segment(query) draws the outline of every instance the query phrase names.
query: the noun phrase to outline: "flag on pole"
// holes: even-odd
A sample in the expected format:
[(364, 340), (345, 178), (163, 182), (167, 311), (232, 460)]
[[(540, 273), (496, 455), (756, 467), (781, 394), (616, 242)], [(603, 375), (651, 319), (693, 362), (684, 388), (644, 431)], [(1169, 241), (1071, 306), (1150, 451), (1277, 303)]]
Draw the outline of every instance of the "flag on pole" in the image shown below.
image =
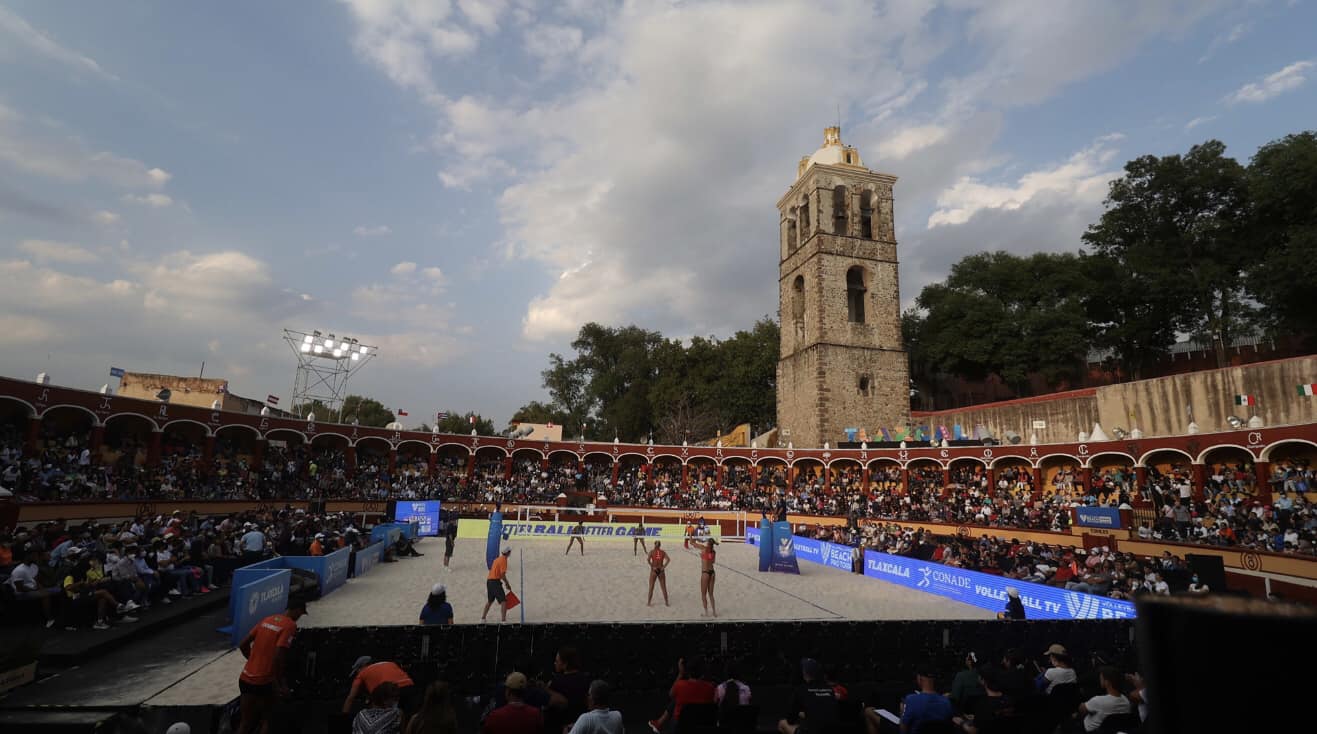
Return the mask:
[(268, 394), (267, 397), (267, 403), (271, 405), (277, 405), (279, 402), (279, 397), (272, 394)]
[(408, 412), (402, 409), (396, 409), (396, 416), (400, 417), (404, 417), (408, 416)]
[(1310, 397), (1317, 394), (1317, 384), (1304, 384), (1298, 386), (1298, 394), (1302, 396), (1306, 396)]
[(123, 378), (125, 371), (123, 368), (113, 367), (113, 365), (110, 369), (110, 373), (111, 377)]
[(477, 421), (477, 417), (474, 413), (469, 416), (469, 420), (470, 424), (475, 425)]
[(1257, 404), (1257, 400), (1255, 396), (1243, 394), (1235, 395), (1235, 404), (1243, 406), (1252, 406)]
[(449, 416), (449, 413), (446, 411), (441, 411), (437, 413), (436, 420), (439, 422), (446, 420)]

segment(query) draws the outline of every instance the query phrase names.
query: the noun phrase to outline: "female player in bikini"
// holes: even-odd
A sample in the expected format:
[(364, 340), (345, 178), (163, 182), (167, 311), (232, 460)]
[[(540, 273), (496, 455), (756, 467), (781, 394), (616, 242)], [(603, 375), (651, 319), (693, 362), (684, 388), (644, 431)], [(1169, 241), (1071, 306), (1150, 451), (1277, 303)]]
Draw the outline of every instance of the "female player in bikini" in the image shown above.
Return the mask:
[(648, 596), (647, 605), (652, 605), (652, 600), (655, 582), (659, 583), (663, 595), (665, 606), (670, 606), (666, 582), (665, 570), (670, 562), (670, 556), (661, 549), (661, 541), (656, 540), (654, 549), (648, 555), (648, 561), (650, 566)]
[(583, 539), (585, 532), (585, 527), (583, 521), (578, 521), (577, 525), (571, 532), (571, 536), (569, 540), (569, 545), (564, 555), (568, 555), (573, 545), (579, 543), (580, 553), (583, 557), (584, 551)]
[(717, 617), (716, 604), (714, 597), (716, 551), (714, 547), (717, 543), (713, 537), (709, 537), (702, 545), (697, 539), (693, 541), (697, 548), (701, 549), (700, 557), (702, 570), (700, 583), (701, 597), (705, 610), (702, 616), (708, 616), (711, 608), (713, 617)]
[(632, 529), (633, 541), (633, 556), (637, 554), (636, 549), (637, 543), (641, 549), (648, 551), (645, 541), (645, 528), (641, 519), (636, 527)]

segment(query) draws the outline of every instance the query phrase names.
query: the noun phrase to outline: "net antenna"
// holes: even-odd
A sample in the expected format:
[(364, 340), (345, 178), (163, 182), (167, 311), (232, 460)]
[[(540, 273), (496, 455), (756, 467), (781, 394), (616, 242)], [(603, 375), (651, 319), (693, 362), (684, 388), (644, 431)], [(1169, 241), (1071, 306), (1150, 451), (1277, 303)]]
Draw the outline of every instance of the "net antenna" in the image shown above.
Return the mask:
[(294, 411), (301, 410), (317, 400), (330, 410), (334, 422), (343, 422), (342, 410), (349, 379), (377, 355), (379, 347), (360, 343), (358, 339), (315, 330), (308, 332), (284, 328), (282, 337), (289, 345), (297, 359), (291, 402)]

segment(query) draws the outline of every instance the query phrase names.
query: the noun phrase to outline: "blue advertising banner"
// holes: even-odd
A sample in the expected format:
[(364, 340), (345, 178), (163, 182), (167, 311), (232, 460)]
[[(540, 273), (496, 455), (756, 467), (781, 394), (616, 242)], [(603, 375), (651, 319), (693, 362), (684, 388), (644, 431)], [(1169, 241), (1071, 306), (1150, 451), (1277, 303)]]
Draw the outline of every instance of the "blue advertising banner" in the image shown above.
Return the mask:
[(774, 572), (799, 573), (799, 569), (795, 554), (793, 538), (790, 524), (786, 522), (773, 522), (772, 527), (772, 542), (764, 544), (772, 548), (772, 561), (769, 570)]
[(233, 575), (230, 599), (230, 612), (231, 624), (219, 630), (229, 636), (235, 648), (259, 621), (269, 615), (283, 612), (287, 606), (292, 572), (286, 569), (244, 567), (236, 570)]
[(395, 514), (394, 521), (400, 523), (409, 523), (414, 522), (418, 524), (418, 535), (427, 537), (438, 536), (440, 526), (440, 501), (436, 500), (429, 501), (398, 501), (395, 506)]
[(759, 572), (769, 572), (772, 564), (772, 527), (770, 521), (763, 519), (760, 523), (760, 528), (746, 527), (747, 536), (746, 543), (757, 543), (759, 547)]
[(933, 594), (994, 611), (1004, 611), (1008, 586), (1018, 588), (1028, 619), (1051, 619), (1058, 620), (1135, 618), (1135, 608), (1132, 602), (1124, 601), (981, 573), (924, 561), (866, 550), (864, 554), (864, 575), (927, 593)]
[(370, 571), (382, 559), (385, 546), (384, 542), (377, 542), (357, 552), (355, 562), (354, 577), (359, 577), (364, 575)]
[(500, 552), (500, 542), (502, 538), (502, 533), (503, 515), (500, 511), (496, 511), (490, 516), (487, 540), (486, 555), (487, 568), (490, 568)]
[(402, 536), (402, 531), (399, 526), (388, 524), (382, 524), (374, 527), (371, 532), (370, 539), (372, 543), (383, 541), (391, 546), (397, 542)]
[(793, 543), (797, 557), (806, 560), (849, 572), (853, 571), (853, 550), (850, 546), (798, 536), (793, 536)]
[(1081, 526), (1114, 529), (1122, 528), (1119, 509), (1107, 507), (1093, 507), (1081, 506), (1076, 508), (1076, 523)]

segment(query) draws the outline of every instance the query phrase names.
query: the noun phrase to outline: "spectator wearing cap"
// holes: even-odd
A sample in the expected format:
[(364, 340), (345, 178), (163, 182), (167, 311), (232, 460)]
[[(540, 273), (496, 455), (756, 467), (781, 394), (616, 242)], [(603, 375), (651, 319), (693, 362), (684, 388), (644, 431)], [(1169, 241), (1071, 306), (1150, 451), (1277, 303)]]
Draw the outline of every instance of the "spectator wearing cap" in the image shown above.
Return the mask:
[(325, 554), (324, 545), (325, 537), (324, 533), (317, 533), (314, 538), (309, 547), (309, 556), (322, 556)]
[(507, 676), (504, 686), (505, 704), (493, 710), (485, 719), (481, 729), (482, 734), (540, 734), (544, 729), (544, 718), (539, 709), (525, 703), (524, 696), (528, 682), (526, 676), (520, 672), (513, 672)]
[(352, 684), (343, 704), (342, 713), (350, 714), (358, 696), (364, 693), (368, 696), (373, 696), (378, 687), (385, 684), (390, 684), (396, 687), (400, 706), (403, 712), (402, 722), (403, 726), (420, 705), (421, 692), (412, 679), (399, 665), (390, 661), (374, 661), (370, 656), (361, 656), (354, 663), (351, 670)]
[(484, 622), (493, 603), (497, 601), (500, 605), (501, 621), (506, 622), (507, 616), (507, 605), (506, 592), (513, 590), (507, 578), (508, 570), (508, 560), (511, 553), (511, 547), (504, 543), (499, 557), (495, 559), (489, 570), (487, 578), (487, 603), (482, 614), (481, 621)]
[(422, 625), (453, 625), (453, 608), (446, 598), (446, 585), (437, 582), (432, 588), (429, 596), (419, 615), (419, 620)]
[(307, 613), (305, 600), (292, 596), (284, 613), (267, 616), (256, 624), (238, 646), (246, 661), (239, 678), (241, 721), (237, 734), (252, 734), (259, 724), (262, 734), (270, 732), (269, 716), (276, 696), (289, 693), (285, 677), (287, 651), (291, 647), (298, 620)]
[(588, 710), (577, 719), (568, 734), (624, 734), (622, 713), (610, 708), (611, 696), (611, 687), (604, 680), (593, 680), (590, 685), (587, 697)]
[(1026, 614), (1017, 588), (1013, 587), (1007, 587), (1007, 602), (1005, 610), (997, 613), (997, 619), (1018, 621), (1026, 619)]
[(813, 658), (805, 658), (800, 661), (803, 683), (793, 693), (787, 716), (779, 721), (777, 729), (782, 734), (796, 734), (803, 732), (814, 734), (825, 731), (838, 720), (837, 696), (834, 688), (824, 680), (822, 666)]
[(1073, 667), (1071, 657), (1066, 648), (1058, 643), (1052, 643), (1045, 652), (1050, 664), (1046, 670), (1041, 671), (1035, 680), (1035, 685), (1039, 691), (1050, 694), (1056, 686), (1066, 684), (1074, 684), (1078, 682), (1077, 674)]

